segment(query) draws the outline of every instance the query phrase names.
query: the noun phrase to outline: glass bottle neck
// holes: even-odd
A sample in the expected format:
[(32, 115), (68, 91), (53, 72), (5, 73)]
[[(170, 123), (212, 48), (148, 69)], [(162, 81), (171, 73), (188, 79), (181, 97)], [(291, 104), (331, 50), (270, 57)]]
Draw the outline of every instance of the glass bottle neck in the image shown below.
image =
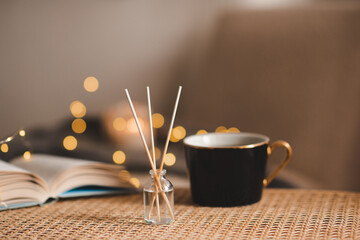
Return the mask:
[[(164, 177), (165, 173), (166, 175), (166, 171), (164, 168), (160, 173), (160, 170), (156, 170), (156, 175), (160, 177)], [(153, 170), (150, 170), (149, 172), (152, 178), (154, 178), (154, 174)]]

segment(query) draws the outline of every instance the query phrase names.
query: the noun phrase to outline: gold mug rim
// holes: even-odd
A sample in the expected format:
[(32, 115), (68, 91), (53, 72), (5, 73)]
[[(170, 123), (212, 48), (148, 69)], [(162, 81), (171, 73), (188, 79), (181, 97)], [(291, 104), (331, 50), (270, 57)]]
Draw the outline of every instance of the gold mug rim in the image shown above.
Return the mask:
[[(186, 146), (197, 149), (248, 149), (258, 147), (264, 145), (269, 145), (270, 139), (268, 136), (261, 134), (248, 132), (228, 133), (220, 133), (213, 132), (209, 133), (196, 135), (192, 135), (187, 137), (183, 140), (183, 144)], [(190, 140), (188, 139), (200, 137), (199, 138), (206, 136), (210, 136), (209, 135), (219, 136), (220, 135), (237, 135), (252, 136), (260, 138), (264, 139), (263, 140), (255, 143), (249, 144), (240, 145), (228, 146), (200, 146), (192, 144), (187, 143), (185, 142)]]

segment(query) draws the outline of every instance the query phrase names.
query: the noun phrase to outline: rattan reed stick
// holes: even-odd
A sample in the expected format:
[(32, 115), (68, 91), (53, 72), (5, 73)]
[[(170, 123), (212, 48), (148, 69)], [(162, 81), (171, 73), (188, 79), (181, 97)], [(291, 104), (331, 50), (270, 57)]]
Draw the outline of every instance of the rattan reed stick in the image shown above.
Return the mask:
[[(156, 170), (156, 163), (155, 150), (154, 137), (153, 130), (152, 117), (151, 100), (150, 93), (150, 89), (147, 85), (147, 94), (149, 118), (150, 131), (151, 141), (151, 145), (153, 161)], [(150, 220), (150, 215), (152, 211), (154, 203), (155, 199), (156, 200), (157, 212), (157, 217), (159, 222), (161, 218), (160, 213), (160, 209), (158, 193), (158, 188), (155, 184), (156, 193), (153, 194), (150, 209), (149, 214), (149, 218)]]
[(168, 208), (170, 214), (173, 219), (174, 219), (174, 215), (171, 206), (167, 197), (162, 189), (161, 183), (156, 171), (156, 168), (154, 164), (147, 145), (142, 129), (139, 123), (135, 109), (131, 100), (130, 94), (129, 93), (127, 89), (125, 89), (125, 92), (131, 109), (138, 128), (142, 141), (152, 169), (154, 174), (155, 183), (158, 187), (163, 198)]
[(166, 141), (162, 155), (162, 157), (159, 170), (161, 172), (163, 168), (164, 162), (168, 147), (170, 139), (173, 126), (176, 114), (179, 101), (181, 93), (182, 87), (183, 86), (179, 86), (178, 92), (175, 104), (171, 121), (167, 137)]

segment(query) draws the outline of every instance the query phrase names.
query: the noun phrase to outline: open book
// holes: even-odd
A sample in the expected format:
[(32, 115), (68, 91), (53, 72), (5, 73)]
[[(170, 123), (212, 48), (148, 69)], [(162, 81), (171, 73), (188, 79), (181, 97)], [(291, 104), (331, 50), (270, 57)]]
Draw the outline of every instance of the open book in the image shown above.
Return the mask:
[(121, 166), (91, 161), (81, 160), (63, 157), (41, 154), (33, 154), (30, 162), (21, 157), (13, 160), (9, 163), (0, 160), (0, 210), (38, 205), (60, 198), (100, 195), (107, 194), (135, 192), (135, 188), (126, 177), (122, 177), (121, 171), (125, 169)]

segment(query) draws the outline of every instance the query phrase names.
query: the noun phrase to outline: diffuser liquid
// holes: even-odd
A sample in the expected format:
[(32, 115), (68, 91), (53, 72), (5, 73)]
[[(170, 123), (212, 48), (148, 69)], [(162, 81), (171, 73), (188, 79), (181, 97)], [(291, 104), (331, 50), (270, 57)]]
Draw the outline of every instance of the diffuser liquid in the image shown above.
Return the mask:
[[(161, 191), (165, 194), (151, 190), (146, 190), (145, 188), (143, 192), (144, 196), (144, 210), (145, 222), (153, 224), (168, 224), (175, 220), (171, 216), (169, 209), (169, 207), (173, 213), (174, 211), (174, 191), (172, 187), (170, 191)], [(168, 201), (164, 200), (164, 195), (165, 195)]]

